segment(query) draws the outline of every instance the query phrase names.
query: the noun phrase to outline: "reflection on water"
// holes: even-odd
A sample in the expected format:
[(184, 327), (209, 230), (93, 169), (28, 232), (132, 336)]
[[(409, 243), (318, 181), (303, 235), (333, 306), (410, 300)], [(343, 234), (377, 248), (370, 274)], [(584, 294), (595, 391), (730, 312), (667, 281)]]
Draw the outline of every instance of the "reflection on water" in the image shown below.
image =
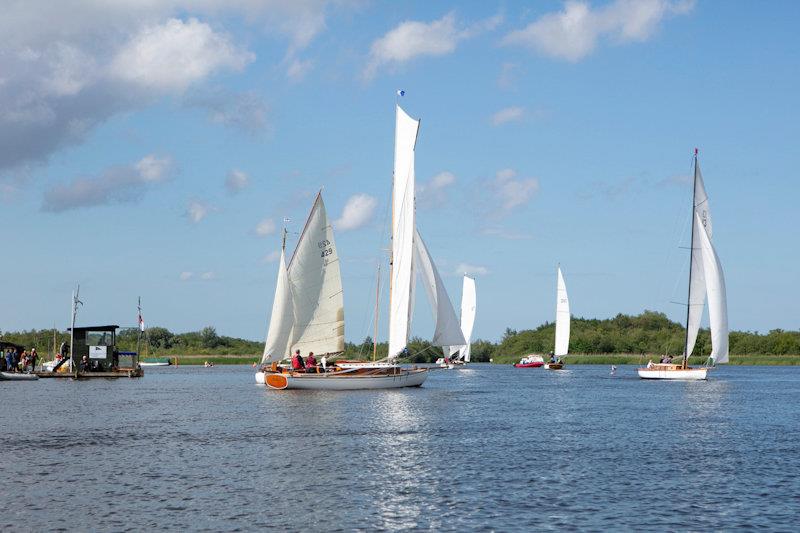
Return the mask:
[[(464, 369), (433, 372), (423, 388), (388, 391), (321, 392), (271, 391), (252, 383), (252, 368), (234, 367), (153, 369), (141, 380), (71, 382), (66, 379), (0, 383), (0, 447), (3, 451), (0, 530), (72, 530), (169, 529), (226, 531), (271, 528), (278, 530), (384, 530), (417, 529), (530, 531), (548, 529), (591, 529), (595, 530), (793, 528), (800, 494), (800, 411), (800, 368), (722, 367), (706, 382), (650, 382), (636, 379), (635, 367), (620, 366), (612, 377), (607, 366), (572, 366), (561, 372), (472, 364)], [(662, 503), (680, 500), (682, 513)]]

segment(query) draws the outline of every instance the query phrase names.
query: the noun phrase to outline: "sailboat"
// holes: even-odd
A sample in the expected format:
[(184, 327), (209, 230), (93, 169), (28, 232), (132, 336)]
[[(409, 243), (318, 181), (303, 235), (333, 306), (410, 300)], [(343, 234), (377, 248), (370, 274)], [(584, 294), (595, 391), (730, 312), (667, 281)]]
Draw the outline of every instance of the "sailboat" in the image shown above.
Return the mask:
[(712, 227), (708, 199), (699, 166), (697, 149), (694, 151), (694, 169), (691, 246), (685, 342), (682, 361), (678, 364), (668, 363), (648, 363), (647, 367), (638, 369), (639, 377), (645, 379), (700, 380), (707, 379), (708, 366), (693, 368), (688, 366), (688, 359), (694, 348), (707, 296), (708, 302), (712, 349), (709, 359), (713, 366), (718, 363), (727, 363), (729, 350), (726, 287), (721, 263), (712, 242)]
[(567, 355), (569, 344), (571, 315), (570, 314), (569, 300), (562, 272), (559, 265), (557, 269), (557, 299), (556, 314), (555, 337), (555, 343), (553, 355), (555, 362), (548, 362), (544, 364), (544, 369), (557, 370), (563, 369), (564, 365), (562, 358)]
[(435, 362), (444, 368), (455, 368), (453, 366), (464, 365), (470, 362), (471, 350), (471, 337), (475, 319), (476, 311), (476, 291), (475, 280), (465, 273), (463, 277), (460, 323), (461, 330), (466, 344), (460, 347), (456, 346), (445, 348), (445, 353), (449, 354), (448, 359), (442, 358)]

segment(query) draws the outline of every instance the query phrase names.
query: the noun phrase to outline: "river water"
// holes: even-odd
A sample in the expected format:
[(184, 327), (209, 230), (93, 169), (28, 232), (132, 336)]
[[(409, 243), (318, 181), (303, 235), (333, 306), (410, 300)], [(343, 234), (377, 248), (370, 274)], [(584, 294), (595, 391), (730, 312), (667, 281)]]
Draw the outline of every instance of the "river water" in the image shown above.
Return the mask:
[(706, 382), (647, 382), (636, 379), (634, 367), (621, 366), (613, 376), (607, 366), (573, 366), (561, 372), (476, 364), (461, 370), (433, 372), (422, 388), (388, 391), (321, 392), (271, 391), (254, 384), (252, 368), (231, 366), (147, 369), (144, 379), (74, 381), (0, 382), (0, 493), (2, 530), (188, 530), (233, 531), (261, 529), (335, 531), (408, 529), (525, 531), (559, 529), (604, 530), (698, 530), (759, 528), (796, 531), (800, 522), (800, 367), (722, 367)]

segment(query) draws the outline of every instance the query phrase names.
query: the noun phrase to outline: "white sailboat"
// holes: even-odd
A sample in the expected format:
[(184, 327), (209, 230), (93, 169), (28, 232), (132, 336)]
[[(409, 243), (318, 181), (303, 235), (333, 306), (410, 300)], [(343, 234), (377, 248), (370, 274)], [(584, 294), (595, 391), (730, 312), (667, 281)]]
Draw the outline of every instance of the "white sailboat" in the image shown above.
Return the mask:
[(556, 314), (555, 337), (555, 343), (553, 355), (554, 361), (548, 362), (544, 364), (544, 369), (558, 370), (562, 369), (564, 365), (562, 358), (568, 354), (571, 315), (570, 313), (569, 300), (562, 272), (559, 265), (557, 269), (557, 299)]
[(695, 345), (707, 296), (708, 302), (712, 349), (710, 359), (713, 364), (728, 362), (728, 333), (727, 302), (724, 275), (719, 258), (712, 244), (712, 227), (708, 199), (698, 162), (697, 151), (695, 149), (691, 245), (689, 276), (689, 289), (687, 305), (687, 324), (682, 362), (677, 364), (667, 363), (648, 363), (647, 367), (638, 369), (639, 377), (645, 379), (700, 380), (707, 379), (708, 366), (693, 368), (688, 366), (688, 359)]
[(476, 314), (476, 291), (475, 280), (465, 273), (463, 279), (460, 322), (460, 326), (466, 344), (460, 347), (454, 346), (444, 349), (449, 356), (446, 361), (444, 358), (437, 360), (437, 364), (446, 368), (453, 368), (457, 365), (464, 365), (470, 362), (471, 352), (471, 337)]

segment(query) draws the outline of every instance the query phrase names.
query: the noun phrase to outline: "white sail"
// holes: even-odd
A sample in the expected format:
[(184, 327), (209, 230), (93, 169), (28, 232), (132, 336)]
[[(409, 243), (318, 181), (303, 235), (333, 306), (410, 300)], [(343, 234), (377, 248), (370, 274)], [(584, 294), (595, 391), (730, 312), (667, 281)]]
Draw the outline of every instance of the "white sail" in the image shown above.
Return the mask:
[(559, 266), (557, 273), (557, 299), (554, 356), (563, 356), (568, 353), (570, 330), (570, 312), (568, 295), (562, 273)]
[(286, 265), (284, 252), (282, 249), (280, 257), (276, 286), (269, 326), (262, 357), (262, 364), (280, 360), (289, 355), (289, 344), (294, 318), (293, 311), (292, 298)]
[[(708, 235), (704, 230), (700, 235), (700, 247), (703, 257), (703, 265), (707, 289), (712, 348), (711, 356), (715, 363), (727, 363), (729, 348), (726, 289), (723, 271), (719, 259)], [(699, 214), (695, 214), (695, 224), (703, 224)]]
[(294, 325), (290, 343), (291, 351), (299, 349), (304, 356), (309, 352), (319, 354), (343, 352), (344, 348), (344, 324), (343, 295), (338, 254), (334, 239), (332, 226), (329, 222), (321, 194), (318, 194), (289, 266), (288, 275), (291, 287), (294, 313)]
[(701, 233), (705, 233), (710, 240), (712, 236), (712, 229), (708, 198), (699, 166), (699, 162), (695, 161), (694, 194), (694, 215), (700, 219), (700, 225), (694, 220), (692, 233), (691, 268), (689, 294), (687, 303), (689, 307), (688, 311), (687, 330), (685, 353), (688, 357), (692, 353), (700, 326), (706, 299), (706, 284), (703, 265), (703, 253), (700, 245), (701, 239)]
[(436, 329), (430, 344), (437, 346), (465, 346), (466, 342), (453, 307), (442, 280), (418, 231), (415, 231), (414, 246), (414, 252), (415, 266), (419, 273), (431, 306)]
[(419, 121), (413, 119), (401, 108), (397, 105), (396, 112), (395, 151), (394, 162), (392, 220), (392, 264), (389, 327), (389, 358), (394, 358), (406, 348), (411, 324), (414, 296), (414, 262), (413, 258), (415, 218), (415, 186), (414, 153), (419, 125)]
[(455, 346), (451, 347), (449, 351), (451, 357), (458, 354), (457, 358), (466, 362), (470, 362), (471, 350), (471, 339), (476, 313), (476, 291), (475, 280), (465, 274), (463, 280), (461, 306), (461, 315), (460, 320), (461, 330), (465, 340), (465, 345), (461, 347)]

